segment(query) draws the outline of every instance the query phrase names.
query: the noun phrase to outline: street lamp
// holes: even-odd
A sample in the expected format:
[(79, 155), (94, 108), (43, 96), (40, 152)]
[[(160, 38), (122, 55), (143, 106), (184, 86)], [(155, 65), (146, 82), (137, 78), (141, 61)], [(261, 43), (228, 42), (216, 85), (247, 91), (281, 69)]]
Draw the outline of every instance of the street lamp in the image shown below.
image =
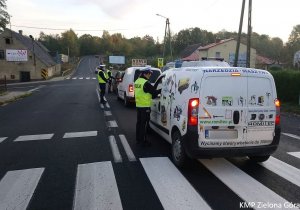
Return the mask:
[(169, 18), (166, 17), (162, 15), (158, 14), (156, 14), (156, 15), (161, 17), (165, 19), (166, 19), (165, 31), (164, 40), (163, 55), (163, 59), (164, 57), (165, 52), (165, 48), (167, 33), (168, 33), (169, 44), (170, 46), (170, 50), (171, 60), (172, 58), (172, 51), (171, 42), (171, 38), (170, 25)]
[(34, 43), (34, 39), (32, 35), (29, 35), (30, 39), (31, 37), (32, 43), (33, 53), (34, 65), (36, 68), (36, 61), (35, 54)]

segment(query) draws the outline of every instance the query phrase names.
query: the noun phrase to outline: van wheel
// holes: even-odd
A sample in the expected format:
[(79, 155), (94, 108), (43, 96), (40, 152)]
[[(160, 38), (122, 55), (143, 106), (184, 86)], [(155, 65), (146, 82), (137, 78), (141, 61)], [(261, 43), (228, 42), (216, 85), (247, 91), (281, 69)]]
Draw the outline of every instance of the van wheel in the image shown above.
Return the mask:
[(175, 131), (172, 136), (172, 144), (171, 148), (172, 152), (172, 159), (176, 166), (181, 167), (182, 167), (186, 164), (187, 160), (187, 157), (184, 150), (182, 139), (181, 135), (179, 131)]
[(120, 100), (119, 93), (118, 94), (118, 89), (116, 90), (117, 100)]
[(264, 156), (248, 156), (251, 161), (256, 162), (263, 162), (269, 159), (270, 155), (266, 155)]

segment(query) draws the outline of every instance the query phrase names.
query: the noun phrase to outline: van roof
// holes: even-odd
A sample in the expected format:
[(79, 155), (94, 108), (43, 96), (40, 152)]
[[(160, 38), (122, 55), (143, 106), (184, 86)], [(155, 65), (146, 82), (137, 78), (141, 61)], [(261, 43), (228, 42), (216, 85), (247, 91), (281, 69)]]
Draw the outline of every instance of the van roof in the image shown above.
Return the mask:
[(182, 67), (197, 67), (195, 66), (204, 67), (216, 67), (218, 66), (223, 67), (227, 67), (231, 66), (226, 62), (221, 60), (212, 60), (208, 59), (208, 60), (190, 61), (185, 61), (182, 63)]

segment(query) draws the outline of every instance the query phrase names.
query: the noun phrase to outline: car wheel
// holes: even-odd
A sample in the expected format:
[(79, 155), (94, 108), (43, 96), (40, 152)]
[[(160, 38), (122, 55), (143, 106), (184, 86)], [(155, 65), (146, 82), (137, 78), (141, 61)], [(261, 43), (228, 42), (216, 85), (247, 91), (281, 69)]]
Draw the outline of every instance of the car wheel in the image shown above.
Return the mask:
[(179, 167), (183, 167), (186, 164), (187, 160), (187, 156), (184, 150), (183, 142), (182, 141), (182, 137), (179, 131), (175, 131), (172, 136), (172, 144), (171, 148), (172, 152), (172, 159), (175, 165)]
[(269, 159), (270, 155), (266, 155), (264, 156), (248, 156), (251, 161), (256, 162), (263, 162)]
[(129, 102), (127, 98), (126, 93), (124, 93), (124, 104), (126, 107), (129, 106)]

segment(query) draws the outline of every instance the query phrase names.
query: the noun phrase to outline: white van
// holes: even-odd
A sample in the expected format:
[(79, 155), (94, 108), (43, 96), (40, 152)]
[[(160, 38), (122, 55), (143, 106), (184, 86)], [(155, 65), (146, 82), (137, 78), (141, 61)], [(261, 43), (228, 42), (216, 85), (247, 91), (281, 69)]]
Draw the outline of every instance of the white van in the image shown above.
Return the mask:
[(280, 106), (277, 96), (274, 80), (271, 74), (267, 71), (255, 69), (235, 67), (182, 67), (164, 71), (155, 84), (158, 89), (162, 89), (160, 96), (153, 100), (150, 119), (150, 128), (156, 132), (171, 144), (173, 161), (178, 166), (183, 166), (188, 157), (193, 158), (202, 158), (241, 156), (248, 156), (252, 161), (261, 162), (267, 160), (271, 154), (277, 149), (280, 137)]
[[(140, 76), (140, 70), (150, 67), (148, 66), (144, 67), (130, 67), (126, 69), (123, 77), (121, 82), (118, 84), (117, 89), (117, 97), (124, 100), (124, 105), (127, 106), (131, 103), (134, 103), (135, 101), (134, 90), (134, 83), (136, 79)], [(153, 84), (160, 75), (161, 74), (161, 70), (160, 69), (151, 67), (152, 72), (153, 72), (149, 80), (149, 82)]]

